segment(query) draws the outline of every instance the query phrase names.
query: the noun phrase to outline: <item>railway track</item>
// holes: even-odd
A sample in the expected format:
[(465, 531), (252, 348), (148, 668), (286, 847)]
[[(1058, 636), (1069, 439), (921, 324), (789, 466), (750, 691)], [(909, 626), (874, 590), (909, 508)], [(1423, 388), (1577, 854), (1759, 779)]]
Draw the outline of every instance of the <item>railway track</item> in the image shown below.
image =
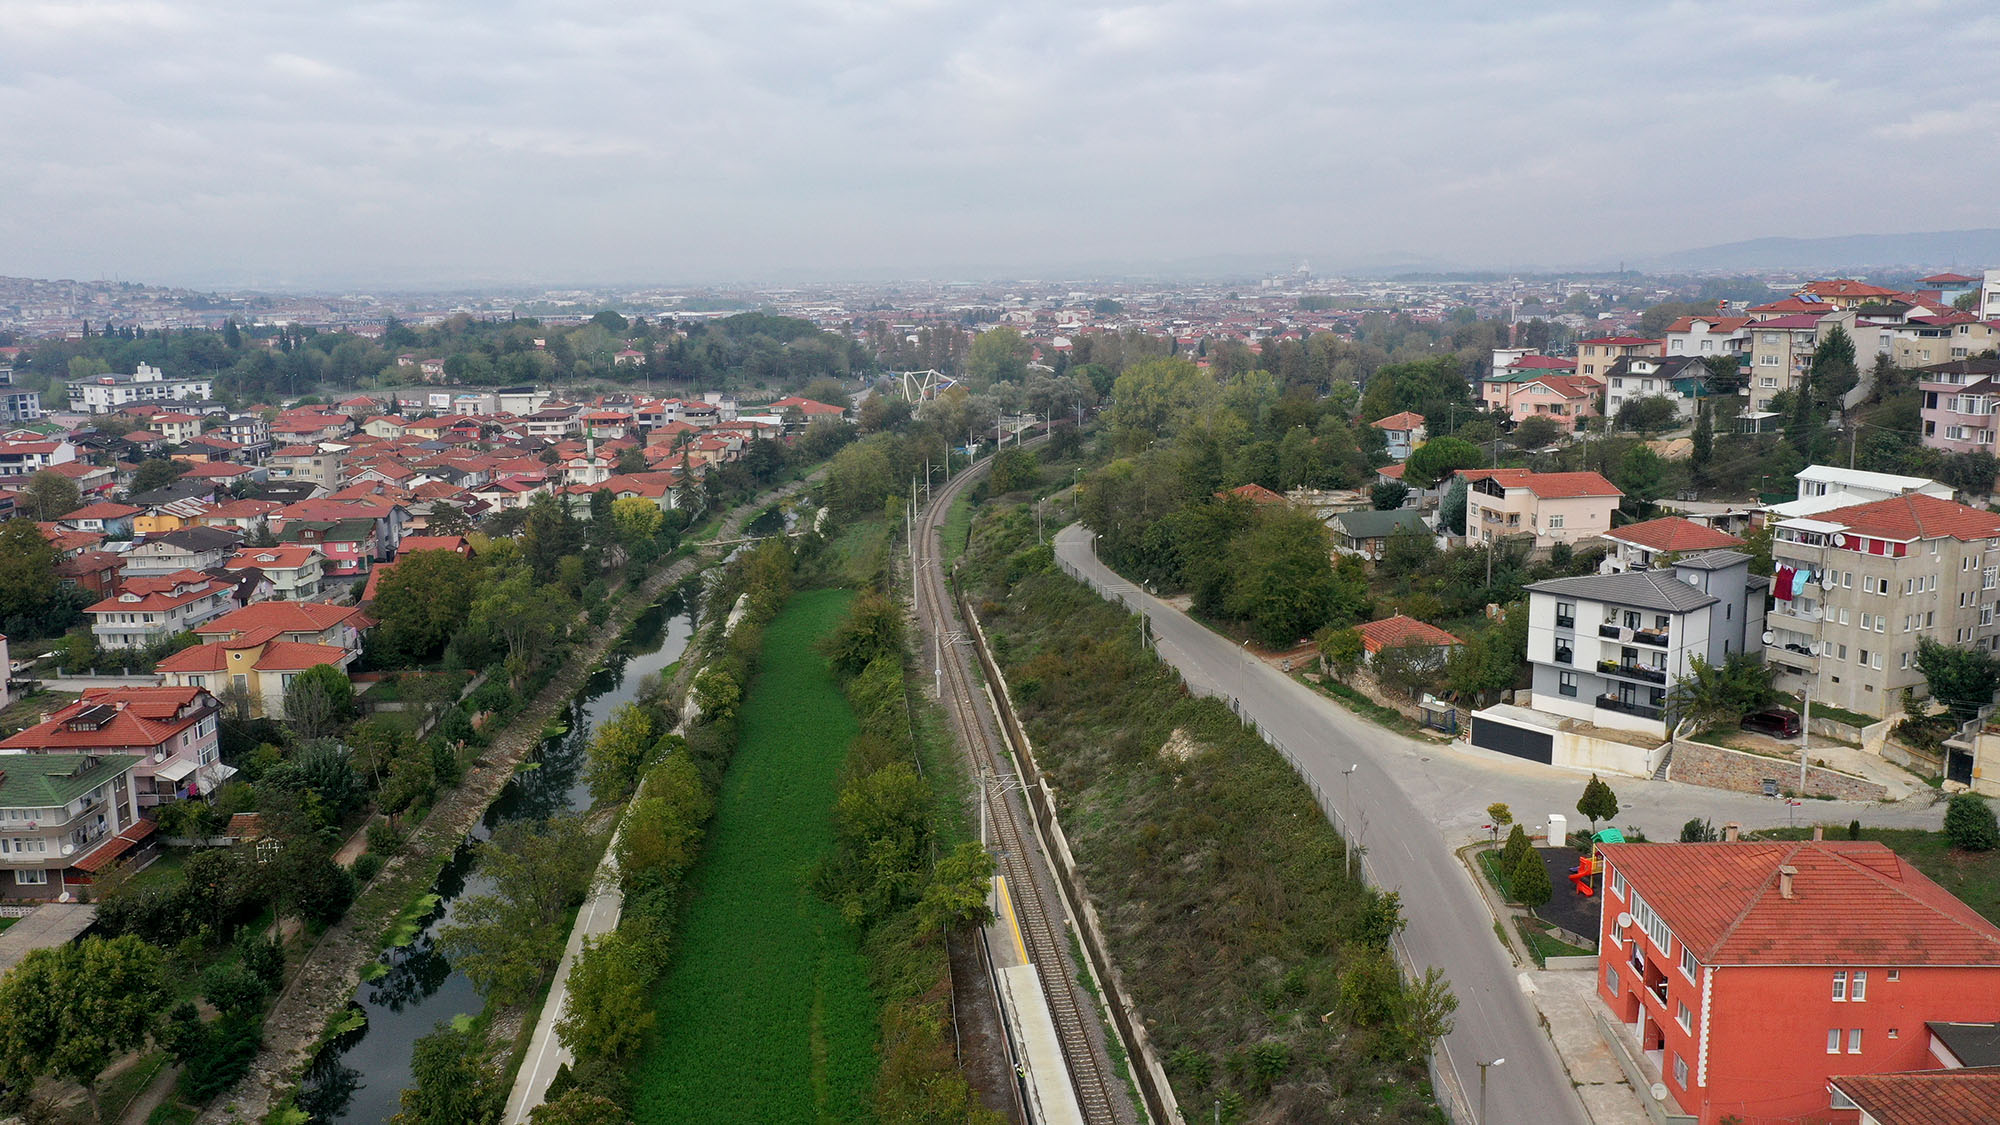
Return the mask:
[[(1063, 906), (1050, 878), (1035, 869), (1040, 858), (1028, 839), (1032, 835), (1014, 790), (1020, 785), (1011, 761), (995, 735), (997, 717), (990, 725), (983, 698), (955, 644), (937, 644), (942, 701), (950, 708), (962, 744), (985, 792), (990, 840), (1026, 948), (1049, 1009), (1081, 1116), (1090, 1125), (1120, 1125), (1126, 1119), (1118, 1110), (1118, 1084), (1099, 1037), (1090, 1029), (1097, 1017), (1080, 994), (1065, 939)], [(939, 638), (965, 631), (945, 584), (938, 526), (959, 491), (991, 464), (989, 458), (938, 491), (923, 512), (913, 556), (912, 577), (920, 619)]]

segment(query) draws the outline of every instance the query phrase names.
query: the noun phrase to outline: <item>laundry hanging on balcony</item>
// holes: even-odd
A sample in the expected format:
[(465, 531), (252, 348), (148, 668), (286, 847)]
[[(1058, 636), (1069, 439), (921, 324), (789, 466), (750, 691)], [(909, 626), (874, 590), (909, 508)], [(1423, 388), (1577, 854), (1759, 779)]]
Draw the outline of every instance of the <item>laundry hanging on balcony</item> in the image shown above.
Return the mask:
[(1795, 588), (1795, 583), (1799, 573), (1791, 567), (1782, 565), (1776, 569), (1773, 585), (1773, 596), (1780, 600), (1792, 600)]

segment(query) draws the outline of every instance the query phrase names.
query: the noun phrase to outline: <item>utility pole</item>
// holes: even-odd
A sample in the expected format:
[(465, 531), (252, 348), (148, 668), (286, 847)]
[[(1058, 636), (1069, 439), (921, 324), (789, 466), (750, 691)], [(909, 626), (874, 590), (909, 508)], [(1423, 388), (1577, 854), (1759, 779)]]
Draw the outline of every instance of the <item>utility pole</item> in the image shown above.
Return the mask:
[(1800, 753), (1801, 763), (1798, 797), (1801, 801), (1806, 797), (1807, 775), (1809, 755), (1811, 690), (1812, 686), (1809, 682), (1803, 690), (1803, 707), (1801, 721), (1801, 744)]
[(1503, 1064), (1505, 1060), (1503, 1056), (1490, 1061), (1480, 1061), (1476, 1063), (1480, 1073), (1479, 1090), (1479, 1110), (1476, 1118), (1475, 1125), (1485, 1125), (1486, 1119), (1486, 1098), (1487, 1072), (1489, 1067), (1497, 1067)]

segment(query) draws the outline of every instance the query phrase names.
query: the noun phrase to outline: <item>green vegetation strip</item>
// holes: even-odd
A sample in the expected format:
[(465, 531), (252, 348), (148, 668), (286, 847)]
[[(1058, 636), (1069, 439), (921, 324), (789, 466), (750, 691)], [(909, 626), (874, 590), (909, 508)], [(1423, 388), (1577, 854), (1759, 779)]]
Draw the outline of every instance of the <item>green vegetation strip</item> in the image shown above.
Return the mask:
[(948, 509), (941, 536), (945, 567), (947, 572), (963, 553), (966, 546), (972, 518), (973, 506), (970, 499), (970, 490), (959, 492)]
[(854, 931), (809, 885), (810, 867), (833, 843), (831, 812), (848, 743), (857, 730), (851, 711), (813, 643), (840, 621), (851, 595), (830, 589), (798, 595), (767, 628), (760, 671), (741, 710), (741, 744), (722, 787), (705, 855), (694, 873), (676, 960), (656, 991), (659, 1030), (636, 1066), (637, 1120), (643, 1125), (674, 1122), (866, 1120), (873, 1077), (878, 1014)]

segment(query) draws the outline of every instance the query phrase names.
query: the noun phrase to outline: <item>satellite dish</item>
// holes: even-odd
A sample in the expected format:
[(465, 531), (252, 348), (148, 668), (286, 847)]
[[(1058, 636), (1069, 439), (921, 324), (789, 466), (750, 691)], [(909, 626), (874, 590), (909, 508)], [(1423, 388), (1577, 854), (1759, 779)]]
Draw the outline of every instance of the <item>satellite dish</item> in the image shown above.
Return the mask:
[(1616, 923), (1616, 927), (1621, 930), (1628, 928), (1632, 922), (1631, 914), (1622, 912), (1617, 916)]
[(1770, 645), (1774, 643), (1775, 637), (1774, 632), (1768, 630), (1762, 633), (1761, 639), (1763, 644)]
[(1649, 1092), (1656, 1101), (1663, 1101), (1666, 1099), (1668, 1092), (1667, 1088), (1664, 1084), (1655, 1082), (1650, 1086)]
[(1844, 547), (1847, 543), (1847, 536), (1843, 533), (1835, 533), (1832, 537), (1833, 544), (1838, 547)]

